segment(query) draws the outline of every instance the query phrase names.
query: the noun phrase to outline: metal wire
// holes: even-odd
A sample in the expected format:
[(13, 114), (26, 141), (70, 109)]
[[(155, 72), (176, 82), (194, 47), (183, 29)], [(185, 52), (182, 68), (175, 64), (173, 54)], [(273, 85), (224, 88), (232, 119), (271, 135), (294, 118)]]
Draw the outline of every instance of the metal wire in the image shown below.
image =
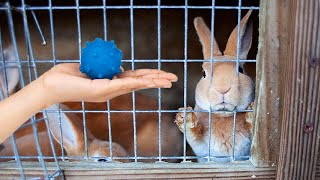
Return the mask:
[[(89, 10), (93, 10), (102, 9), (105, 7), (103, 6), (77, 6), (79, 7), (71, 6), (52, 6), (52, 9), (55, 10), (74, 10), (78, 9), (82, 10), (84, 9)], [(106, 6), (106, 9), (157, 9), (158, 7), (157, 5), (153, 6), (141, 6), (131, 5), (131, 4), (128, 6), (125, 5), (121, 6)], [(213, 8), (210, 6), (190, 6), (186, 5), (176, 6), (169, 6), (161, 5), (160, 8), (163, 9), (207, 9), (211, 10)], [(215, 6), (215, 9), (234, 10), (240, 8), (237, 6)], [(50, 7), (40, 6), (31, 6), (26, 10), (48, 10), (49, 8)], [(242, 9), (248, 9), (259, 10), (259, 7), (248, 7), (250, 6), (244, 7), (243, 5)], [(6, 10), (6, 7), (0, 7), (0, 10)], [(20, 7), (15, 7), (16, 11), (17, 10), (23, 9)]]
[(53, 65), (56, 65), (56, 58), (55, 45), (55, 41), (54, 26), (53, 15), (52, 4), (52, 0), (49, 0), (49, 10), (50, 26), (51, 41), (52, 51), (52, 57)]
[[(131, 52), (132, 70), (136, 69), (135, 68), (134, 51), (134, 27), (133, 8), (133, 0), (130, 0), (130, 27), (131, 45)], [(133, 112), (133, 122), (134, 140), (134, 156), (137, 157), (137, 137), (136, 120), (136, 108), (135, 97), (135, 93), (133, 90), (132, 94), (132, 98)], [(139, 162), (137, 160), (139, 159), (135, 158), (135, 162)]]
[[(110, 157), (109, 157), (112, 162), (113, 160), (113, 150), (112, 135), (112, 131), (111, 116), (110, 109), (111, 111), (110, 106), (110, 100), (107, 101), (107, 106), (108, 122), (108, 128), (109, 132), (108, 130), (109, 140), (108, 138), (109, 142), (109, 149), (110, 149), (109, 153)], [(106, 0), (102, 0), (103, 2), (103, 24), (104, 36), (104, 40), (108, 41), (107, 40), (107, 24), (106, 7)]]
[(188, 42), (187, 44), (188, 30), (188, 7), (187, 9), (188, 4), (188, 0), (185, 0), (184, 17), (184, 38), (185, 36), (184, 43), (184, 90), (184, 103), (183, 101), (184, 107), (184, 122), (183, 127), (184, 125), (183, 142), (183, 156), (184, 156), (183, 160), (185, 163), (186, 159), (187, 147), (186, 128), (186, 120), (187, 98), (187, 58), (188, 60), (187, 53), (187, 48)]
[[(162, 115), (161, 110), (162, 109), (161, 104), (162, 100), (161, 102), (162, 97), (161, 96), (161, 88), (158, 88), (158, 110), (159, 108), (158, 117), (158, 133), (159, 157), (159, 162), (163, 161), (162, 160), (162, 128), (161, 123), (162, 123), (161, 119)], [(161, 67), (161, 8), (160, 10), (161, 1), (159, 0), (156, 2), (158, 3), (157, 16), (157, 20), (158, 24), (157, 29), (158, 47), (158, 68), (160, 71)]]
[[(239, 53), (240, 45), (240, 35), (241, 17), (241, 10), (242, 0), (239, 0), (238, 3), (238, 14), (237, 18), (238, 22), (237, 35), (237, 44), (236, 61), (236, 65), (235, 70), (236, 68), (236, 74), (238, 78), (239, 76), (239, 57), (240, 51)], [(236, 134), (235, 136), (236, 130), (236, 116), (237, 112), (235, 110), (234, 113), (233, 129), (232, 134), (232, 159), (234, 162), (235, 158), (235, 140)]]
[[(110, 110), (111, 113), (134, 113), (132, 112), (141, 113), (160, 113), (158, 112), (165, 113), (171, 113), (188, 112), (198, 112), (207, 113), (210, 111), (204, 110), (133, 110)], [(56, 112), (67, 113), (83, 113), (83, 110), (45, 110), (48, 112), (52, 113)], [(98, 110), (84, 110), (85, 113), (108, 113), (108, 111)], [(211, 110), (212, 113), (226, 113), (231, 111), (217, 111)], [(237, 110), (237, 112), (253, 112), (253, 110)], [(39, 111), (42, 112), (44, 111)]]
[[(211, 60), (193, 59), (186, 59), (188, 60), (180, 59), (161, 59), (160, 62), (171, 63), (185, 63), (183, 62), (192, 63), (207, 62), (211, 62)], [(58, 60), (52, 61), (54, 60), (50, 60), (42, 59), (44, 60), (39, 59), (35, 59), (37, 60), (33, 60), (37, 63), (55, 63), (53, 62), (60, 63), (78, 63), (81, 61), (74, 59)], [(160, 61), (157, 59), (135, 59), (134, 62), (139, 63), (147, 62), (152, 63), (157, 63)], [(214, 62), (236, 62), (236, 60), (214, 60)], [(256, 60), (252, 60), (247, 59), (249, 60), (239, 60), (239, 62), (256, 62)], [(125, 63), (131, 63), (134, 61), (125, 59), (121, 61)], [(27, 63), (27, 61), (22, 59), (21, 62), (22, 63)], [(13, 62), (18, 62), (16, 61), (10, 61)]]
[[(211, 43), (210, 54), (210, 86), (213, 86), (212, 79), (213, 81), (213, 64), (215, 60), (214, 57), (214, 45), (215, 40), (214, 35), (214, 31), (215, 9), (215, 0), (212, 0), (211, 20), (211, 40), (210, 45)], [(211, 160), (211, 151), (212, 127), (212, 118), (211, 114), (212, 112), (211, 108), (209, 109), (208, 118), (209, 123), (208, 121), (209, 126), (208, 133), (209, 137), (208, 142), (208, 162), (212, 161)]]
[[(37, 27), (39, 31), (40, 35), (42, 39), (42, 45), (46, 45), (47, 44), (43, 34), (39, 23), (36, 16), (35, 12), (33, 10), (32, 9), (31, 12)], [(26, 11), (24, 7), (23, 10), (24, 13)]]

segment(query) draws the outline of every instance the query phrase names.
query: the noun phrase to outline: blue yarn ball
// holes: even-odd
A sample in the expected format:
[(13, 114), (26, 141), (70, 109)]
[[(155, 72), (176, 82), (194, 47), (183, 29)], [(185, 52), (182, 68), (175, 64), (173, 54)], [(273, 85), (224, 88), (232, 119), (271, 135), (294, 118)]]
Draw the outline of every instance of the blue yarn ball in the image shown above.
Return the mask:
[(94, 79), (102, 79), (104, 78), (113, 79), (114, 75), (118, 74), (122, 72), (120, 68), (122, 64), (121, 60), (122, 58), (122, 52), (116, 46), (113, 40), (111, 41), (105, 41), (100, 38), (96, 38), (93, 42), (86, 42), (86, 47), (82, 48), (81, 55), (81, 60), (80, 71), (86, 74), (89, 78)]

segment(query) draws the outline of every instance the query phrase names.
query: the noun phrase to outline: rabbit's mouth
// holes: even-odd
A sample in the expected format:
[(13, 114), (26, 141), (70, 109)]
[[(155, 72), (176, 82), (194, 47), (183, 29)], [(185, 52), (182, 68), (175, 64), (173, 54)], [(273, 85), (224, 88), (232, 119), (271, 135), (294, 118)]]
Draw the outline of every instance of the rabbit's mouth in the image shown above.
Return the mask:
[(234, 110), (236, 106), (232, 105), (233, 104), (223, 102), (223, 103), (218, 104), (212, 107), (211, 109), (215, 111), (232, 111)]

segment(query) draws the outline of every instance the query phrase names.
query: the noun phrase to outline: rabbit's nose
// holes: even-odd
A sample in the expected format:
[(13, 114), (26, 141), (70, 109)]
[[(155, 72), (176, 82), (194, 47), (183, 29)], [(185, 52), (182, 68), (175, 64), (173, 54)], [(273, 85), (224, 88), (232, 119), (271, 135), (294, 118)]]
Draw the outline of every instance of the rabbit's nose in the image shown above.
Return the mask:
[(220, 93), (223, 95), (230, 91), (231, 87), (218, 87), (220, 88), (216, 87), (215, 89)]

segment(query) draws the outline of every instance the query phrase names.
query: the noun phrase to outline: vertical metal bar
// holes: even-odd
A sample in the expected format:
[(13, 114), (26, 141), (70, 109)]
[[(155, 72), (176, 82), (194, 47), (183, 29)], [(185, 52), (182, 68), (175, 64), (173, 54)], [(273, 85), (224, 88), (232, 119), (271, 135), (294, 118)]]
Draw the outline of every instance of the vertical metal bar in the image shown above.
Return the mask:
[(237, 110), (234, 111), (233, 121), (233, 125), (232, 138), (232, 160), (235, 161), (235, 147), (234, 149), (235, 145), (235, 141), (236, 135), (235, 136), (236, 132), (236, 118)]
[(103, 20), (104, 24), (103, 22), (104, 26), (104, 40), (107, 40), (107, 23), (106, 8), (106, 0), (102, 0), (103, 2)]
[[(107, 103), (107, 110), (108, 118), (109, 140), (109, 148), (110, 152), (109, 153), (111, 161), (113, 161), (113, 153), (112, 136), (112, 128), (111, 121), (110, 104), (110, 100), (108, 100)], [(103, 15), (104, 21), (103, 19), (104, 25), (104, 40), (107, 41), (107, 24), (106, 7), (106, 0), (103, 0)]]
[[(25, 1), (23, 0), (21, 0), (22, 6), (23, 21), (24, 31), (26, 43), (27, 50), (28, 54), (27, 59), (28, 57), (28, 65), (29, 79), (29, 83), (33, 82), (32, 81), (31, 72), (30, 68), (33, 68), (35, 77), (36, 78), (38, 77), (38, 73), (37, 72), (33, 54), (32, 46), (30, 38), (30, 34), (28, 26), (28, 22), (27, 18)], [(38, 130), (36, 126), (35, 117), (34, 115), (31, 119), (34, 137), (35, 137), (36, 147), (38, 154), (38, 158), (41, 165), (44, 171), (46, 179), (49, 175), (48, 173), (47, 168), (45, 164), (40, 145), (39, 140), (38, 134)], [(29, 65), (32, 64), (32, 67)]]
[[(158, 123), (159, 121), (158, 128), (158, 136), (159, 154), (159, 160), (161, 163), (162, 159), (162, 125), (161, 127), (162, 120), (161, 116), (162, 118), (161, 108), (162, 110), (161, 101), (161, 88), (158, 88), (158, 111), (159, 109), (158, 116)], [(156, 2), (158, 3), (157, 14), (158, 30), (157, 28), (158, 42), (158, 68), (160, 71), (161, 67), (161, 7), (160, 9), (161, 1), (159, 0)]]
[[(80, 14), (79, 4), (79, 0), (76, 0), (76, 5), (77, 21), (78, 38), (78, 44), (79, 54), (80, 64), (81, 62), (81, 48), (82, 44), (81, 31)], [(90, 159), (89, 158), (88, 153), (88, 142), (87, 135), (86, 124), (86, 120), (85, 105), (83, 100), (82, 103), (82, 110), (83, 118), (84, 138), (85, 148), (86, 160)]]
[[(60, 143), (61, 141), (60, 146), (62, 154), (62, 160), (65, 161), (64, 145), (63, 135), (62, 124), (61, 114), (60, 107), (60, 103), (58, 106), (59, 110), (58, 111), (59, 124), (60, 138)], [(55, 111), (54, 113), (56, 113)]]
[(88, 151), (88, 146), (87, 131), (86, 119), (85, 104), (83, 100), (82, 102), (82, 106), (81, 104), (82, 108), (83, 121), (84, 135), (85, 151), (86, 156), (86, 160), (90, 159), (89, 158)]
[(184, 11), (185, 9), (184, 18), (185, 21), (184, 26), (184, 63), (184, 144), (183, 159), (184, 163), (186, 160), (186, 150), (187, 146), (186, 131), (186, 117), (187, 99), (187, 61), (188, 57), (187, 56), (187, 52), (188, 28), (188, 0), (185, 0), (185, 6)]
[(51, 40), (52, 52), (53, 64), (56, 65), (56, 60), (55, 45), (55, 41), (54, 26), (53, 15), (52, 4), (52, 0), (49, 0), (49, 12), (50, 24)]
[(241, 14), (241, 10), (242, 0), (239, 0), (238, 9), (238, 22), (237, 37), (237, 47), (236, 62), (236, 71), (238, 77), (239, 74), (239, 57), (240, 41), (240, 30)]
[[(240, 51), (239, 53), (240, 45), (240, 30), (241, 14), (241, 10), (242, 0), (239, 0), (238, 9), (238, 21), (237, 38), (237, 46), (236, 63), (236, 70), (237, 78), (239, 75), (239, 55)], [(233, 143), (232, 150), (232, 159), (233, 161), (235, 160), (234, 153), (235, 149), (234, 151), (235, 142), (236, 120), (236, 116), (237, 110), (235, 110), (234, 113), (234, 123), (233, 136), (232, 145)]]
[[(214, 33), (215, 11), (215, 0), (212, 0), (211, 18), (211, 38), (210, 59), (210, 86), (213, 86), (212, 79), (213, 81), (213, 72), (214, 54)], [(211, 160), (211, 148), (212, 124), (212, 118), (211, 114), (212, 114), (211, 108), (209, 109), (209, 113), (208, 122), (209, 126), (208, 133), (209, 131), (208, 149), (208, 162), (212, 161)]]
[[(130, 24), (131, 42), (131, 52), (132, 70), (136, 69), (135, 68), (134, 59), (134, 26), (133, 9), (133, 0), (130, 0)], [(133, 110), (133, 118), (134, 142), (134, 159), (136, 163), (137, 161), (137, 143), (136, 126), (136, 115), (135, 92), (132, 92), (132, 96)]]
[(107, 103), (108, 115), (108, 125), (109, 133), (108, 131), (109, 135), (109, 145), (110, 153), (109, 151), (111, 161), (113, 161), (113, 152), (112, 137), (112, 130), (111, 119), (110, 106), (110, 102), (108, 99)]
[[(21, 67), (21, 60), (19, 56), (18, 50), (16, 42), (16, 39), (14, 31), (14, 26), (10, 4), (8, 1), (5, 3), (7, 8), (7, 13), (8, 23), (10, 34), (11, 39), (15, 53), (16, 59), (18, 64), (20, 79), (20, 86), (23, 87), (25, 86), (23, 75)], [(22, 179), (26, 179), (24, 172), (24, 171), (20, 158), (15, 139), (14, 134), (12, 134), (11, 137), (15, 159), (19, 168), (21, 177)]]

